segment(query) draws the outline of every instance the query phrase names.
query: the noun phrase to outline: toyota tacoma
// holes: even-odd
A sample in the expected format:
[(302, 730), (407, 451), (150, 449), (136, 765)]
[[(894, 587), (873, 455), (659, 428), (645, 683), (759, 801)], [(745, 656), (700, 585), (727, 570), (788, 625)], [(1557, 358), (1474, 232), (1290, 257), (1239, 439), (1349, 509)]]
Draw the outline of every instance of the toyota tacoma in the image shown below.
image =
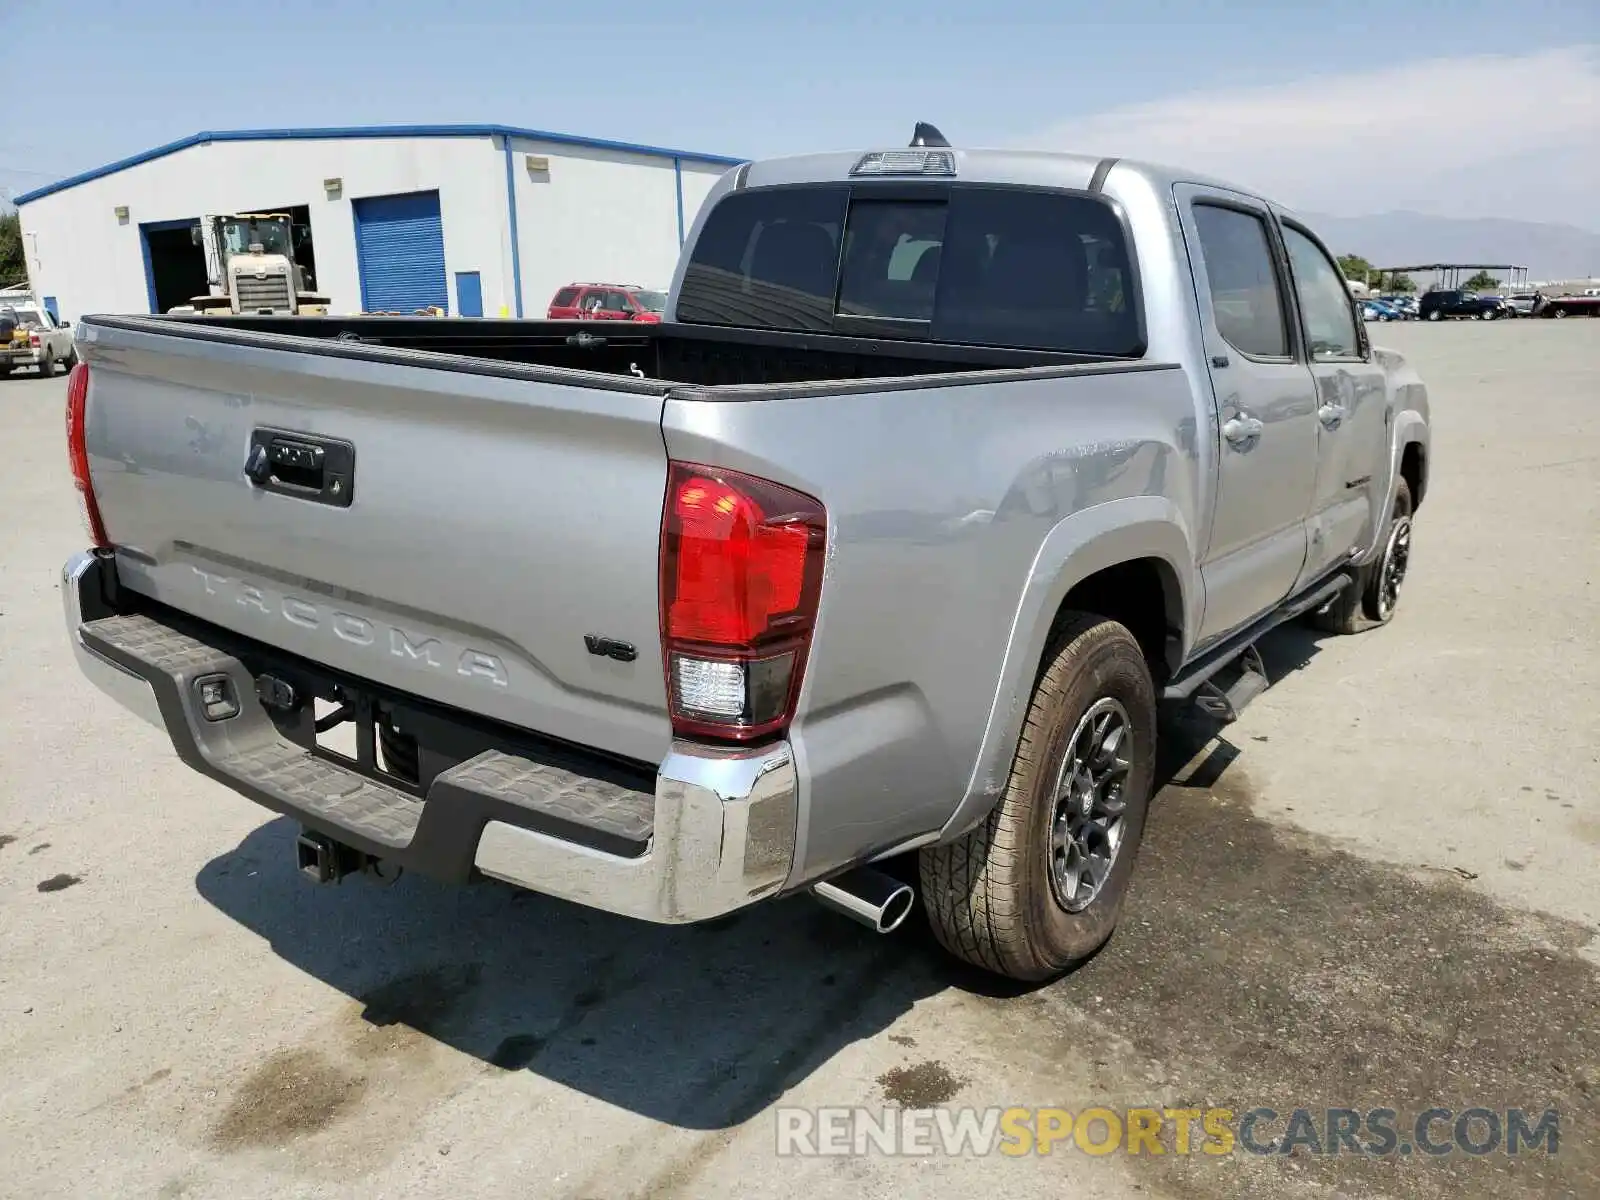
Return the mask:
[(87, 316), (66, 400), (69, 455), (90, 544), (63, 569), (66, 629), (84, 674), (162, 731), (190, 767), (298, 823), (298, 865), (319, 880), (406, 868), (450, 882), (488, 878), (655, 923), (702, 922), (780, 895), (807, 891), (881, 932), (904, 920), (917, 889), (937, 940), (956, 956), (1019, 980), (1052, 977), (1096, 950), (1118, 923), (1153, 787), (1159, 704), (1193, 704), (1226, 722), (1266, 686), (1257, 640), (1298, 616), (1340, 633), (1386, 624), (1395, 610), (1429, 476), (1426, 388), (1400, 355), (1372, 347), (1335, 259), (1306, 222), (1264, 196), (1189, 172), (1115, 159), (955, 148), (922, 126), (911, 146), (745, 163), (723, 176), (696, 217), (659, 324), (394, 318)]

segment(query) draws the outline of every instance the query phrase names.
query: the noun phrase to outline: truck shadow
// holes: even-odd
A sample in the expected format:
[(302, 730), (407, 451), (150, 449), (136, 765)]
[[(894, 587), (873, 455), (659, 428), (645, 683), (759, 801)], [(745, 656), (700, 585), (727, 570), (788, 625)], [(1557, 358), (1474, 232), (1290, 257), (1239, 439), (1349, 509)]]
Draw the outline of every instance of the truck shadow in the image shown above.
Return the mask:
[(886, 1030), (919, 1000), (951, 984), (952, 976), (922, 935), (879, 937), (799, 896), (699, 926), (661, 928), (493, 883), (454, 888), (407, 876), (387, 889), (354, 878), (336, 887), (312, 887), (294, 870), (295, 823), (279, 818), (253, 831), (237, 848), (211, 861), (198, 873), (196, 888), (209, 903), (266, 940), (284, 960), (358, 1002), (362, 1026), (403, 1026), (503, 1070), (528, 1070), (627, 1110), (686, 1128), (719, 1129), (748, 1120), (845, 1046)]
[[(918, 912), (895, 936), (877, 937), (800, 895), (693, 928), (652, 926), (493, 883), (455, 889), (408, 875), (387, 889), (356, 878), (336, 887), (311, 887), (294, 868), (295, 823), (279, 818), (254, 829), (239, 846), (209, 862), (195, 878), (198, 893), (221, 912), (267, 941), (278, 956), (356, 1002), (359, 1030), (401, 1026), (503, 1071), (525, 1070), (651, 1119), (690, 1129), (723, 1129), (755, 1116), (846, 1046), (882, 1034), (921, 1000), (949, 988), (1001, 1000), (1036, 990), (966, 968), (942, 955)], [(1206, 787), (1239, 755), (1210, 721), (1164, 717), (1157, 786)], [(1278, 671), (1314, 652), (1314, 639), (1277, 657)], [(890, 869), (914, 875), (914, 861), (902, 860)]]

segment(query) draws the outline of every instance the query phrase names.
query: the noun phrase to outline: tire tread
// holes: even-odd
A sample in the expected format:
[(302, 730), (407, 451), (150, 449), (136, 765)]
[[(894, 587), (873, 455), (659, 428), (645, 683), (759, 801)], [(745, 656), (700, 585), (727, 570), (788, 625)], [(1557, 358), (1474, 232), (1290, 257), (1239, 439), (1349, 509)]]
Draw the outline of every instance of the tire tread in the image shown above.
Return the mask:
[(1047, 970), (1028, 938), (1022, 903), (1025, 881), (1018, 876), (1029, 868), (1022, 849), (1026, 841), (1026, 823), (1033, 817), (1028, 802), (1030, 782), (1040, 760), (1049, 755), (1048, 707), (1067, 689), (1076, 667), (1089, 649), (1089, 636), (1105, 629), (1109, 635), (1133, 638), (1124, 626), (1092, 613), (1064, 613), (1047, 649), (1047, 665), (1034, 688), (1002, 798), (981, 823), (961, 839), (921, 851), (919, 866), (925, 904), (936, 940), (951, 954), (977, 967), (1016, 978), (1038, 978)]

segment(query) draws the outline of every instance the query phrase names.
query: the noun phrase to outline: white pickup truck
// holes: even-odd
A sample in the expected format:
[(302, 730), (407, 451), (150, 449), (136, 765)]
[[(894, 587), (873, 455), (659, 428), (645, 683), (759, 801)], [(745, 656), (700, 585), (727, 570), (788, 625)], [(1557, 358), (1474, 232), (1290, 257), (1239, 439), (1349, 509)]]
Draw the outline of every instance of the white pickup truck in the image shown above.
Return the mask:
[(20, 369), (34, 368), (43, 376), (52, 376), (62, 369), (68, 369), (77, 362), (70, 322), (58, 322), (42, 305), (13, 303), (0, 305), (0, 378)]

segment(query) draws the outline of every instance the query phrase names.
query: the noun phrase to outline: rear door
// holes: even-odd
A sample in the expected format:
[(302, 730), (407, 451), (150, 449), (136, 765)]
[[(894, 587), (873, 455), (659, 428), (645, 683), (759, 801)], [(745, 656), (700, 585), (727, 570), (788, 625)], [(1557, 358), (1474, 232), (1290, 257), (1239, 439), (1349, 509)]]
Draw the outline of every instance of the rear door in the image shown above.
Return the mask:
[(1315, 396), (1311, 375), (1302, 359), (1289, 301), (1289, 281), (1274, 223), (1266, 207), (1254, 198), (1219, 189), (1179, 184), (1176, 194), (1195, 285), (1217, 413), (1219, 475), (1209, 543), (1201, 564), (1206, 598), (1200, 641), (1228, 634), (1274, 606), (1290, 593), (1304, 566), (1317, 458)]
[(1302, 337), (1317, 390), (1316, 413), (1317, 466), (1315, 491), (1308, 522), (1308, 551), (1299, 582), (1305, 585), (1346, 558), (1352, 549), (1369, 544), (1376, 531), (1387, 486), (1388, 409), (1385, 374), (1375, 357), (1362, 322), (1356, 320), (1353, 299), (1332, 256), (1307, 228), (1286, 217), (1280, 223), (1291, 272)]

